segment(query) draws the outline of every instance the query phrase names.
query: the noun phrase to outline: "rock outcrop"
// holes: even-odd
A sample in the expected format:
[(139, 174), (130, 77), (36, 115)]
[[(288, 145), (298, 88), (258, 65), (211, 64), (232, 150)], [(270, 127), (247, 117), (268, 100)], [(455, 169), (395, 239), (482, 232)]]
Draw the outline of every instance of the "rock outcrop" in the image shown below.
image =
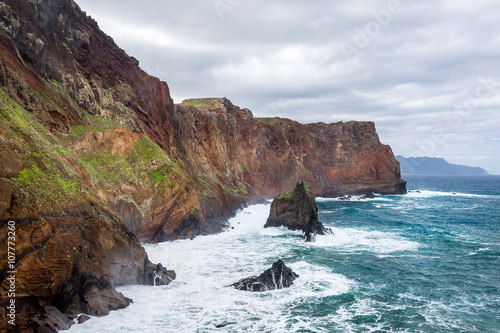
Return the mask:
[(297, 184), (293, 190), (281, 194), (274, 199), (271, 205), (270, 214), (264, 227), (278, 227), (283, 226), (291, 230), (299, 230), (304, 233), (304, 237), (307, 242), (314, 241), (316, 235), (322, 235), (332, 233), (329, 229), (325, 228), (318, 219), (318, 210), (313, 192), (309, 184), (305, 182), (302, 182)]
[(283, 261), (280, 259), (273, 264), (271, 268), (265, 271), (260, 276), (254, 276), (243, 279), (231, 285), (235, 288), (241, 290), (255, 292), (260, 292), (278, 289), (288, 288), (292, 285), (294, 280), (299, 277), (298, 275), (285, 265)]
[(158, 264), (156, 268), (157, 269), (151, 270), (149, 271), (148, 276), (148, 284), (151, 285), (158, 286), (167, 285), (171, 283), (175, 278), (176, 280), (176, 275), (175, 271), (171, 270), (167, 270), (162, 264)]

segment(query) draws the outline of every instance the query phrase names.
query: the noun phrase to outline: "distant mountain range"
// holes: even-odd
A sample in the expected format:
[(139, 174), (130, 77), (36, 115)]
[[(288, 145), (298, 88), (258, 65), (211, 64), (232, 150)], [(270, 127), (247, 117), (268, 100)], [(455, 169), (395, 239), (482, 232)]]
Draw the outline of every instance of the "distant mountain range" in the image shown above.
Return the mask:
[(401, 165), (401, 174), (403, 175), (488, 175), (488, 172), (482, 168), (478, 167), (472, 167), (461, 165), (451, 164), (442, 158), (420, 157), (415, 157), (406, 158), (399, 155), (395, 157)]

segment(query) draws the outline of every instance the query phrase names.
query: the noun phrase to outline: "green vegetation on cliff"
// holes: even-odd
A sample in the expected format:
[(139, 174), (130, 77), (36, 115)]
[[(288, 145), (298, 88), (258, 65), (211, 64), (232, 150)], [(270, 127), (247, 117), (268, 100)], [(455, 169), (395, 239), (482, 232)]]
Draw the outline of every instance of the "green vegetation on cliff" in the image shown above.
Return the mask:
[(79, 157), (79, 161), (84, 165), (97, 182), (101, 182), (111, 187), (116, 187), (129, 182), (142, 179), (151, 183), (159, 183), (171, 187), (182, 181), (186, 181), (186, 177), (178, 166), (159, 146), (154, 143), (146, 136), (142, 135), (130, 151), (126, 151), (122, 154), (114, 153), (110, 150), (92, 150)]
[(253, 118), (260, 123), (270, 125), (275, 125), (277, 123), (277, 119), (279, 118), (274, 117), (271, 117), (267, 118)]
[[(293, 190), (279, 194), (275, 199), (279, 199), (277, 200), (284, 199), (288, 199), (286, 200), (293, 198), (296, 192), (296, 189), (293, 189)], [(307, 182), (303, 182), (304, 186), (306, 190), (307, 195), (315, 201), (315, 197), (313, 191), (311, 187)]]
[(54, 209), (63, 205), (68, 202), (75, 203), (82, 201), (82, 195), (86, 190), (75, 171), (67, 165), (68, 161), (64, 158), (71, 155), (55, 136), (44, 128), (33, 116), (8, 96), (0, 88), (0, 127), (2, 136), (16, 143), (15, 147), (9, 146), (9, 141), (1, 141), (0, 148), (6, 151), (16, 149), (21, 156), (23, 167), (18, 176), (7, 181), (13, 186), (16, 193), (22, 193), (24, 204), (35, 208), (50, 207)]
[(198, 99), (188, 99), (183, 101), (182, 104), (192, 106), (196, 108), (201, 111), (207, 112), (216, 108), (217, 108), (217, 98), (200, 98)]

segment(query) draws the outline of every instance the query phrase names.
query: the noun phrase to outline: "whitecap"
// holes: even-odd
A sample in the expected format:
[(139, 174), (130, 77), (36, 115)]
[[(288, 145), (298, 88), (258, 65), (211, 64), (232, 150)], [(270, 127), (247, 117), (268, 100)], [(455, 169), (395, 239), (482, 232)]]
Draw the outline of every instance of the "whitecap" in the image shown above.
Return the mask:
[(347, 195), (340, 197), (331, 198), (325, 197), (317, 197), (315, 198), (317, 202), (351, 202), (358, 201), (362, 202), (383, 201), (393, 201), (393, 196), (388, 197), (388, 196), (377, 194), (375, 194), (375, 198), (365, 198), (364, 195)]
[(480, 252), (491, 251), (491, 249), (489, 248), (481, 248), (476, 251), (471, 252), (466, 255), (467, 256), (472, 256), (476, 255)]
[(487, 198), (500, 198), (500, 196), (494, 195), (489, 195), (475, 194), (456, 192), (452, 191), (452, 192), (439, 191), (427, 190), (410, 190), (406, 195), (407, 197), (412, 198), (420, 198), (441, 197), (445, 196), (447, 197), (451, 196), (456, 197), (466, 197)]
[(369, 230), (364, 230), (352, 228), (332, 228), (334, 235), (320, 235), (316, 237), (316, 241), (310, 244), (314, 246), (327, 247), (336, 247), (341, 249), (344, 251), (358, 251), (362, 250), (377, 253), (388, 253), (400, 251), (415, 251), (420, 248), (420, 244), (417, 242), (409, 240), (395, 233)]

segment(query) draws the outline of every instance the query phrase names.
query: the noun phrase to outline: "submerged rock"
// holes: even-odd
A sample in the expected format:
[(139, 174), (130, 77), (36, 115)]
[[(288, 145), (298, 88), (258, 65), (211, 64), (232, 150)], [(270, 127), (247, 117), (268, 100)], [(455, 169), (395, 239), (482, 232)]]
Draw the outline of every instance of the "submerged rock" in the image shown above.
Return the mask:
[(91, 317), (81, 314), (83, 315), (81, 315), (77, 318), (77, 322), (78, 324), (82, 324), (91, 319)]
[(284, 262), (280, 259), (272, 265), (272, 267), (264, 272), (259, 276), (254, 276), (243, 279), (231, 285), (236, 289), (254, 292), (260, 292), (290, 287), (295, 279), (300, 277), (284, 264)]
[(318, 219), (318, 210), (313, 192), (309, 184), (305, 182), (301, 182), (290, 192), (283, 193), (276, 197), (272, 202), (269, 217), (264, 228), (285, 226), (290, 230), (303, 230), (306, 241), (314, 241), (314, 235), (321, 235), (333, 233), (332, 231), (324, 227)]

